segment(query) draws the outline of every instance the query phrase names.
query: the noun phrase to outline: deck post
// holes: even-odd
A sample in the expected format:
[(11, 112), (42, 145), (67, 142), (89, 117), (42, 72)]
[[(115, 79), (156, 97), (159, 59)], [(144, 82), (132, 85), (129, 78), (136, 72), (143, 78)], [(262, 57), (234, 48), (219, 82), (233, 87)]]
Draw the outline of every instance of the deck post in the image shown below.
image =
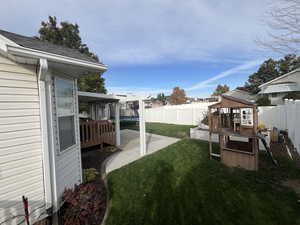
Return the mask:
[(139, 99), (139, 121), (140, 139), (140, 152), (141, 156), (145, 155), (147, 153), (146, 150), (146, 142), (145, 125), (145, 110), (144, 101), (141, 99)]
[(118, 102), (116, 103), (115, 104), (115, 124), (116, 140), (116, 146), (120, 146), (121, 143), (120, 138), (120, 103)]

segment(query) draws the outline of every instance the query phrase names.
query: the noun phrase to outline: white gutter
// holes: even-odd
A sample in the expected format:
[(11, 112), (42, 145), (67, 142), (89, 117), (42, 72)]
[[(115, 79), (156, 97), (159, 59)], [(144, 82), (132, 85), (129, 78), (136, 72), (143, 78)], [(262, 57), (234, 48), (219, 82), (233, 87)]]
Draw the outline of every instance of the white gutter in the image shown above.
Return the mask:
[(41, 51), (33, 49), (23, 47), (7, 45), (7, 51), (12, 54), (14, 55), (26, 57), (36, 58), (38, 59), (43, 58), (48, 60), (49, 61), (67, 64), (79, 66), (88, 68), (102, 72), (104, 72), (107, 70), (107, 66), (102, 64), (90, 62), (65, 56), (55, 54)]
[(46, 59), (41, 59), (40, 58), (39, 63), (38, 81), (39, 87), (40, 111), (40, 118), (42, 142), (43, 165), (44, 181), (45, 196), (46, 208), (47, 209), (52, 207), (52, 183), (51, 166), (49, 150), (48, 133), (47, 114), (46, 95), (45, 84), (45, 80), (48, 69), (48, 64)]

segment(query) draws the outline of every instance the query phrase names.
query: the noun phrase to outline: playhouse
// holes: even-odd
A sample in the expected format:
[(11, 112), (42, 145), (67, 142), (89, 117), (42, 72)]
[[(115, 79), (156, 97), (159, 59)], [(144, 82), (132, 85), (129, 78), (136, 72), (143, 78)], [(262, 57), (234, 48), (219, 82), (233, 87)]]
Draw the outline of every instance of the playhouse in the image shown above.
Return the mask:
[[(250, 170), (258, 170), (258, 142), (257, 129), (258, 121), (257, 106), (252, 102), (224, 95), (218, 103), (209, 106), (208, 114), (209, 120), (209, 139), (210, 157), (220, 157), (222, 162), (226, 165), (232, 167), (239, 167)], [(211, 137), (214, 132), (219, 135), (220, 153), (213, 153)]]

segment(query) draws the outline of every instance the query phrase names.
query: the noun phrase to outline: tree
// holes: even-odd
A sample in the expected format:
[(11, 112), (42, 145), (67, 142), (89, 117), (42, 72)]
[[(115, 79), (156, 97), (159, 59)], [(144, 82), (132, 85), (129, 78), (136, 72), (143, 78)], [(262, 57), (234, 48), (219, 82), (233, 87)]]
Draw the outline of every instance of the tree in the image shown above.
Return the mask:
[(270, 58), (262, 63), (257, 71), (249, 76), (248, 80), (245, 85), (248, 91), (249, 91), (254, 94), (258, 93), (260, 91), (259, 87), (260, 85), (276, 78), (300, 67), (300, 57), (297, 56), (293, 54), (288, 54), (290, 55), (287, 55), (283, 58), (277, 61)]
[(265, 22), (268, 27), (270, 31), (267, 33), (270, 38), (270, 41), (261, 40), (257, 40), (258, 44), (262, 46), (276, 51), (282, 53), (292, 53), (299, 54), (300, 52), (300, 0), (279, 0), (274, 2), (270, 9), (266, 14), (266, 18)]
[(164, 105), (166, 105), (167, 97), (163, 94), (165, 93), (159, 93), (157, 96), (157, 100), (159, 101)]
[(173, 92), (170, 97), (170, 100), (171, 104), (176, 105), (182, 104), (186, 103), (186, 95), (184, 89), (178, 88), (180, 87), (175, 87), (174, 89), (173, 87)]
[[(59, 45), (62, 45), (71, 48), (76, 49), (83, 54), (84, 54), (93, 58), (98, 62), (99, 62), (98, 56), (90, 51), (86, 44), (82, 43), (82, 40), (80, 36), (79, 25), (70, 23), (66, 21), (61, 22), (59, 27), (57, 24), (57, 20), (55, 16), (49, 16), (48, 21), (41, 21), (41, 27), (39, 30), (39, 35), (37, 38)], [(78, 80), (78, 86), (79, 90), (84, 91), (103, 93), (106, 93), (106, 90), (104, 86), (104, 78), (102, 78), (100, 74), (91, 73), (93, 74), (89, 74)]]
[(256, 104), (259, 106), (269, 106), (271, 105), (271, 101), (269, 100), (268, 96), (265, 95), (260, 97), (256, 100)]
[(212, 95), (213, 96), (219, 96), (229, 91), (230, 90), (229, 85), (228, 87), (225, 83), (225, 85), (221, 85), (219, 84), (216, 88)]

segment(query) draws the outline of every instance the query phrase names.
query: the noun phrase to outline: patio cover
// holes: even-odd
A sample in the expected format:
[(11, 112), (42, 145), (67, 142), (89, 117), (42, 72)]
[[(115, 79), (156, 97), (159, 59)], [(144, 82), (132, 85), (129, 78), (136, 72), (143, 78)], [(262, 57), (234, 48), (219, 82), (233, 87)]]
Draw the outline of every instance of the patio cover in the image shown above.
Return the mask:
[(101, 94), (101, 93), (83, 92), (79, 91), (78, 94), (78, 98), (79, 102), (94, 103), (106, 103), (119, 102), (119, 99), (117, 98), (113, 95)]

